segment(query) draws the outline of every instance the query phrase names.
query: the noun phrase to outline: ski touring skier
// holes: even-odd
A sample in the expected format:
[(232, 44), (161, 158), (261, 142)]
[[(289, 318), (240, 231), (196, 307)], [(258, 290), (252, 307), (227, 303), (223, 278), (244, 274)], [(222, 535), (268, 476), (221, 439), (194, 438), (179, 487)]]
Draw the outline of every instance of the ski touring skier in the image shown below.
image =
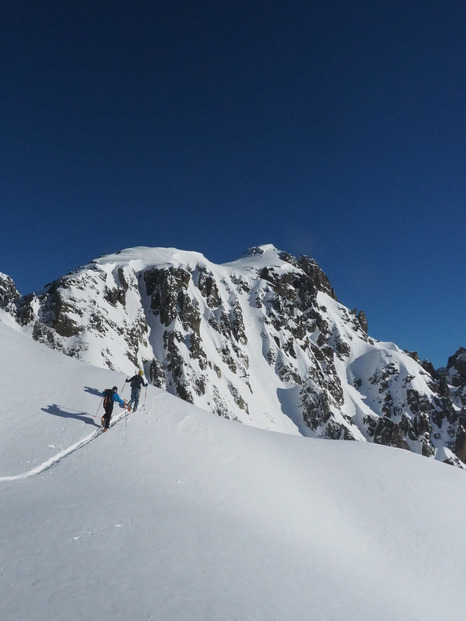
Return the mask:
[(124, 408), (126, 405), (125, 401), (121, 399), (117, 392), (117, 387), (115, 386), (111, 389), (105, 389), (102, 394), (104, 398), (103, 402), (105, 413), (102, 417), (101, 420), (103, 430), (106, 431), (109, 427), (113, 409), (114, 402), (119, 402)]
[(131, 407), (135, 412), (138, 409), (140, 394), (142, 387), (147, 387), (148, 383), (144, 382), (143, 373), (141, 369), (137, 374), (130, 378), (126, 379), (126, 383), (130, 382), (131, 388), (131, 398), (127, 405), (129, 411), (131, 411)]

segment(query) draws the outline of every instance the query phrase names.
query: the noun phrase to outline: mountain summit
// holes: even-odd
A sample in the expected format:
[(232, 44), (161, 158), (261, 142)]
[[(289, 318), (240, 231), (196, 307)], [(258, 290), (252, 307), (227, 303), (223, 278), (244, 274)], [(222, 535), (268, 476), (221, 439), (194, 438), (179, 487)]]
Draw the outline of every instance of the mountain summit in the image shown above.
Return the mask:
[(395, 344), (377, 341), (369, 336), (365, 312), (352, 311), (340, 304), (325, 273), (310, 256), (294, 257), (269, 245), (254, 247), (237, 260), (217, 266), (198, 253), (174, 249), (138, 247), (103, 256), (46, 286), (42, 291), (20, 297), (10, 277), (0, 275), (0, 304), (38, 341), (91, 364), (129, 374), (141, 366), (152, 384), (210, 412), (254, 426), (288, 433), (325, 438), (363, 440), (399, 447), (462, 466), (466, 459), (466, 376), (463, 349), (450, 358), (447, 369), (439, 372), (415, 355), (401, 351)]

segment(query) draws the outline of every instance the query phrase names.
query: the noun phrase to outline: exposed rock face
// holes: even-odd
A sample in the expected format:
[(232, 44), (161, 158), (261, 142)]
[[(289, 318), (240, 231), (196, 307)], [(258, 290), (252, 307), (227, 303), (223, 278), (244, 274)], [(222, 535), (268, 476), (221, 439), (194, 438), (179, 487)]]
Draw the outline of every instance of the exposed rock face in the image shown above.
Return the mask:
[(34, 338), (69, 355), (75, 356), (96, 364), (118, 370), (122, 370), (121, 361), (116, 363), (113, 354), (113, 348), (133, 367), (139, 365), (141, 361), (140, 353), (147, 344), (147, 325), (139, 295), (134, 302), (126, 297), (131, 286), (131, 293), (137, 292), (138, 282), (136, 274), (130, 273), (126, 275), (118, 268), (107, 272), (96, 265), (92, 264), (50, 283), (42, 292), (26, 296), (17, 301), (17, 321), (23, 325), (32, 327)]
[(20, 296), (19, 292), (17, 291), (16, 286), (13, 280), (7, 275), (0, 273), (0, 308), (7, 310), (14, 310), (14, 303)]
[[(447, 368), (444, 374), (440, 376), (439, 385), (439, 391), (442, 395), (445, 403), (452, 403), (454, 411), (450, 411), (450, 420), (456, 413), (458, 420), (455, 441), (455, 454), (462, 462), (466, 462), (466, 349), (462, 347), (448, 360)], [(448, 395), (444, 396), (448, 388)]]
[(458, 378), (457, 381), (461, 382), (462, 380), (466, 381), (466, 348), (461, 347), (453, 356), (449, 358), (448, 362), (447, 369), (452, 370), (453, 375), (457, 374)]
[(237, 261), (223, 265), (215, 265), (199, 254), (167, 249), (135, 248), (101, 258), (52, 283), (42, 292), (19, 298), (11, 287), (4, 296), (13, 307), (18, 322), (30, 328), (35, 339), (94, 364), (130, 374), (141, 366), (152, 383), (218, 415), (263, 428), (324, 438), (370, 441), (413, 451), (460, 465), (466, 460), (466, 350), (460, 348), (442, 373), (390, 343), (379, 343), (369, 336), (365, 312), (351, 311), (339, 303), (326, 275), (311, 257), (296, 258), (271, 246), (259, 246)]

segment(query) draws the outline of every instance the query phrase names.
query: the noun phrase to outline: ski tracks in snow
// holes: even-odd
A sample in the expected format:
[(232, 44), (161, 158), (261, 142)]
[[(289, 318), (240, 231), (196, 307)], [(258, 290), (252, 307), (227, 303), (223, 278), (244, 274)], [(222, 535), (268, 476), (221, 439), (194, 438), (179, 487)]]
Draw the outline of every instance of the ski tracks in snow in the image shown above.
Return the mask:
[[(46, 471), (54, 466), (68, 456), (72, 454), (91, 442), (100, 435), (102, 434), (101, 427), (87, 436), (61, 451), (54, 456), (45, 461), (28, 471), (16, 475), (0, 476), (0, 482), (5, 482), (25, 479), (36, 476)], [(112, 427), (126, 416), (124, 411), (118, 415), (113, 417), (110, 427)], [(161, 397), (163, 395), (158, 395), (152, 399), (152, 402)], [(145, 402), (141, 409), (141, 410), (145, 410)]]
[(98, 429), (83, 439), (68, 447), (49, 459), (30, 470), (17, 475), (5, 476), (0, 476), (0, 482), (7, 481), (12, 481), (24, 479), (38, 475), (49, 469), (62, 460), (62, 459), (75, 452), (90, 442), (95, 438), (102, 433), (100, 428)]

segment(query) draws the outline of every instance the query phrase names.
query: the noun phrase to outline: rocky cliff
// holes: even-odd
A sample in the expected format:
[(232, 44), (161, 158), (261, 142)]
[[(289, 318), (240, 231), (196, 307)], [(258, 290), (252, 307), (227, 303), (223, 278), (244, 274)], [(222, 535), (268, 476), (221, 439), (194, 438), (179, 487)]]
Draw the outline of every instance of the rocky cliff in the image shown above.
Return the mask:
[(391, 343), (379, 342), (369, 336), (365, 312), (351, 311), (339, 303), (326, 275), (311, 257), (296, 258), (271, 246), (259, 246), (231, 264), (215, 265), (200, 254), (169, 249), (134, 248), (100, 258), (47, 285), (41, 292), (20, 297), (10, 277), (0, 276), (0, 306), (11, 312), (36, 340), (90, 363), (131, 374), (140, 366), (153, 384), (221, 416), (266, 429), (326, 438), (369, 441), (406, 449), (462, 466), (466, 459), (466, 350), (461, 349), (450, 359), (446, 369), (439, 371)]

